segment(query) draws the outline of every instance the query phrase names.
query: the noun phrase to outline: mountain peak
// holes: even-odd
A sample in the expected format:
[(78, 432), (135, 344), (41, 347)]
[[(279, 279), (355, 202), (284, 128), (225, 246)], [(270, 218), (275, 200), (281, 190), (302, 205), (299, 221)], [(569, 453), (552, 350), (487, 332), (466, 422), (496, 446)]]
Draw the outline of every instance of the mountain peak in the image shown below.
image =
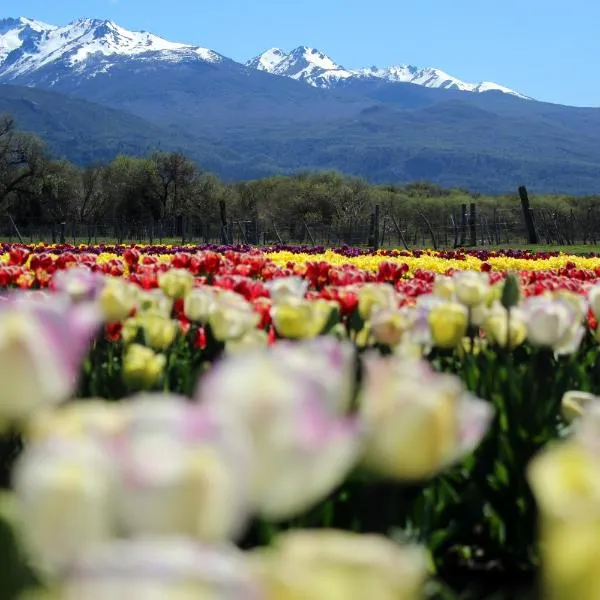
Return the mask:
[(306, 46), (299, 46), (288, 52), (278, 48), (269, 49), (247, 62), (246, 66), (273, 74), (307, 82), (312, 85), (316, 85), (314, 80), (324, 73), (339, 72), (344, 70), (329, 57), (318, 49)]
[(420, 68), (413, 65), (403, 64), (382, 68), (375, 66), (356, 69), (348, 69), (338, 64), (320, 50), (306, 46), (299, 46), (288, 53), (278, 48), (271, 48), (246, 63), (247, 67), (265, 71), (273, 74), (303, 81), (315, 87), (329, 88), (333, 87), (343, 80), (382, 80), (391, 83), (410, 83), (433, 88), (453, 89), (462, 91), (481, 92), (494, 90), (524, 98), (526, 97), (504, 86), (492, 82), (468, 83), (460, 80), (437, 68)]
[(183, 59), (210, 62), (219, 62), (223, 57), (209, 49), (169, 41), (147, 32), (126, 30), (110, 19), (88, 18), (77, 19), (65, 26), (56, 27), (22, 17), (18, 19), (6, 19), (0, 22), (0, 77), (11, 80), (54, 64), (61, 65), (61, 77), (75, 67), (78, 71), (85, 71), (91, 78), (95, 73), (109, 70), (116, 60), (151, 56), (157, 60), (178, 61)]

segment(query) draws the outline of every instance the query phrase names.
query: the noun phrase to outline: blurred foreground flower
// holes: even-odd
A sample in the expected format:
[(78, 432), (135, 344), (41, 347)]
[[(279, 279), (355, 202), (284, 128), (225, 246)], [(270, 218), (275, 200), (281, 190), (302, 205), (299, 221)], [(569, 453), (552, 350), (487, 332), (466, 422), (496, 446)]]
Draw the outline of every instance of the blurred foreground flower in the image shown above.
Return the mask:
[(404, 548), (382, 536), (356, 534), (344, 531), (328, 530), (296, 530), (281, 535), (272, 548), (257, 552), (254, 558), (257, 571), (265, 583), (268, 600), (417, 600), (422, 598), (422, 589), (426, 576), (426, 561), (425, 552), (415, 547)]
[(111, 538), (114, 532), (112, 507), (115, 479), (113, 466), (101, 444), (91, 438), (68, 438), (48, 435), (40, 441), (30, 444), (17, 463), (13, 476), (13, 485), (19, 501), (19, 508), (26, 545), (30, 552), (35, 565), (43, 571), (55, 572), (73, 560), (81, 551)]
[(200, 382), (198, 395), (200, 402), (239, 420), (250, 433), (253, 447), (252, 478), (252, 498), (257, 511), (266, 518), (276, 520), (289, 518), (307, 509), (325, 497), (342, 482), (358, 460), (362, 447), (362, 434), (355, 418), (339, 416), (339, 408), (347, 402), (348, 378), (347, 363), (319, 352), (315, 342), (305, 342), (271, 349), (229, 358), (214, 366)]
[(365, 358), (366, 373), (360, 411), (368, 429), (365, 457), (365, 464), (375, 471), (390, 478), (416, 480), (429, 478), (446, 468), (474, 449), (484, 436), (493, 416), (493, 409), (490, 404), (469, 394), (460, 379), (454, 376), (436, 373), (425, 361), (403, 360), (395, 356), (383, 357), (373, 354)]
[(579, 425), (582, 434), (577, 433), (567, 441), (556, 444), (542, 451), (529, 465), (529, 480), (538, 504), (540, 513), (540, 541), (544, 590), (543, 597), (548, 600), (597, 600), (600, 596), (600, 464), (598, 426), (600, 414), (597, 409), (585, 415)]
[(253, 572), (245, 555), (234, 546), (226, 545), (212, 546), (199, 544), (184, 538), (150, 538), (116, 541), (99, 546), (83, 553), (63, 573), (63, 583), (59, 588), (58, 600), (181, 600), (268, 600), (261, 588), (258, 578)]
[(90, 305), (74, 306), (58, 298), (22, 301), (14, 297), (0, 304), (0, 430), (27, 417), (35, 410), (46, 405), (56, 404), (68, 399), (76, 388), (79, 370), (100, 322), (100, 318), (96, 310)]
[(119, 485), (117, 507), (121, 531), (128, 535), (184, 535), (205, 541), (220, 541), (235, 538), (242, 530), (248, 514), (250, 451), (249, 441), (233, 421), (225, 419), (207, 407), (201, 407), (175, 395), (142, 394), (130, 398), (122, 407), (123, 429), (116, 442)]
[(107, 280), (101, 273), (93, 272), (87, 267), (80, 266), (57, 271), (52, 278), (52, 286), (56, 291), (66, 294), (72, 302), (95, 301)]
[(577, 391), (569, 391), (563, 395), (561, 402), (561, 406), (563, 418), (569, 423), (582, 416), (586, 413), (590, 406), (595, 404), (600, 406), (600, 397), (587, 392)]
[(234, 420), (174, 395), (142, 394), (116, 405), (100, 400), (81, 401), (38, 416), (26, 432), (27, 445), (15, 468), (13, 480), (28, 545), (37, 564), (44, 569), (54, 573), (72, 562), (79, 553), (116, 537), (182, 536), (207, 542), (223, 542), (234, 538), (242, 532), (250, 512), (249, 489), (250, 441)]

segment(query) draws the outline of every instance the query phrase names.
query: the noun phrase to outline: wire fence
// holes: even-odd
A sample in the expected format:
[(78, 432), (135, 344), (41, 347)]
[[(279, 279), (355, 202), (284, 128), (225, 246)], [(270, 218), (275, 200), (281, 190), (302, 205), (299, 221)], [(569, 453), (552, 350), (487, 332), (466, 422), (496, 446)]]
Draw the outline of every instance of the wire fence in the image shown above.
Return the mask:
[[(259, 246), (282, 244), (333, 247), (345, 245), (371, 247), (437, 248), (515, 246), (532, 244), (532, 236), (522, 210), (515, 208), (478, 210), (475, 203), (453, 211), (438, 211), (434, 213), (412, 212), (405, 214), (395, 214), (390, 211), (380, 213), (378, 206), (369, 217), (339, 222), (307, 221), (299, 218), (291, 222), (283, 222), (270, 218), (252, 220), (220, 218), (217, 214), (204, 217), (182, 216), (157, 220), (151, 219), (128, 222), (122, 219), (112, 219), (55, 223), (29, 221), (17, 224), (9, 217), (0, 220), (0, 237), (7, 242), (94, 244), (122, 243), (157, 244), (247, 244)], [(595, 244), (600, 240), (600, 216), (590, 209), (584, 216), (567, 210), (561, 212), (539, 209), (532, 210), (530, 215), (537, 243), (557, 246)]]

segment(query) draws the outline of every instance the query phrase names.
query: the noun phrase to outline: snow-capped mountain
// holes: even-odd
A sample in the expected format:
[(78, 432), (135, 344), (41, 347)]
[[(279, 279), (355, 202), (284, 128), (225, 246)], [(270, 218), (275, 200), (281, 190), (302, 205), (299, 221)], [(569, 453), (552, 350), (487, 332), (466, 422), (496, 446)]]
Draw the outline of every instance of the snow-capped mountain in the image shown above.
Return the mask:
[[(212, 50), (187, 44), (172, 42), (147, 32), (130, 31), (109, 20), (81, 19), (64, 26), (56, 26), (22, 17), (0, 20), (0, 81), (52, 86), (67, 77), (86, 79), (108, 73), (118, 64), (129, 61), (149, 67), (157, 62), (172, 63), (202, 62), (206, 63), (235, 62)], [(474, 92), (494, 90), (525, 98), (522, 94), (494, 82), (466, 83), (438, 69), (416, 67), (408, 65), (351, 69), (343, 67), (318, 50), (303, 45), (289, 52), (276, 48), (271, 48), (246, 63), (245, 67), (301, 81), (315, 87), (328, 89), (347, 81), (357, 80), (411, 83), (426, 87)]]
[(271, 48), (246, 63), (248, 67), (274, 74), (302, 81), (315, 87), (330, 88), (344, 80), (359, 79), (375, 79), (395, 83), (411, 83), (431, 88), (449, 89), (473, 92), (497, 91), (525, 98), (522, 94), (494, 82), (468, 83), (460, 80), (438, 69), (432, 68), (420, 68), (409, 65), (403, 65), (380, 68), (375, 67), (354, 69), (348, 69), (336, 63), (329, 57), (318, 50), (304, 46), (300, 46), (288, 53), (279, 48)]
[(101, 72), (107, 72), (117, 59), (172, 61), (197, 60), (208, 62), (218, 62), (225, 58), (211, 50), (186, 44), (174, 43), (147, 32), (133, 32), (123, 28), (112, 21), (95, 19), (81, 19), (61, 27), (57, 27), (22, 17), (17, 19), (0, 20), (0, 79), (6, 81), (29, 75), (52, 65), (60, 68), (57, 77), (66, 72), (84, 72), (89, 77)]

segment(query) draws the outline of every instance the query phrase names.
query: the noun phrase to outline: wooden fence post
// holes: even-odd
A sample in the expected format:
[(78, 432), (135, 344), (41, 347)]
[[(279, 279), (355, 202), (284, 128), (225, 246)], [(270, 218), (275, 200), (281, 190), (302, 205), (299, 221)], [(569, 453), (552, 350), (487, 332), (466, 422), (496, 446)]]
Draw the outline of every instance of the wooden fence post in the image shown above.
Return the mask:
[(227, 226), (227, 222), (226, 205), (224, 200), (219, 200), (220, 220), (220, 240), (222, 245), (226, 245), (229, 243), (228, 238)]
[(459, 244), (461, 247), (465, 245), (466, 240), (467, 220), (467, 204), (463, 203), (461, 206), (461, 210), (460, 233), (460, 237)]
[(379, 241), (380, 219), (380, 205), (376, 203), (373, 218), (373, 246), (376, 251), (379, 247)]
[(470, 239), (470, 245), (474, 247), (477, 245), (477, 234), (476, 229), (477, 225), (476, 210), (476, 204), (471, 202), (470, 207), (469, 217)]
[(533, 244), (538, 244), (539, 241), (533, 218), (533, 212), (531, 208), (527, 190), (525, 186), (520, 186), (518, 189), (523, 215), (528, 237), (528, 243)]

